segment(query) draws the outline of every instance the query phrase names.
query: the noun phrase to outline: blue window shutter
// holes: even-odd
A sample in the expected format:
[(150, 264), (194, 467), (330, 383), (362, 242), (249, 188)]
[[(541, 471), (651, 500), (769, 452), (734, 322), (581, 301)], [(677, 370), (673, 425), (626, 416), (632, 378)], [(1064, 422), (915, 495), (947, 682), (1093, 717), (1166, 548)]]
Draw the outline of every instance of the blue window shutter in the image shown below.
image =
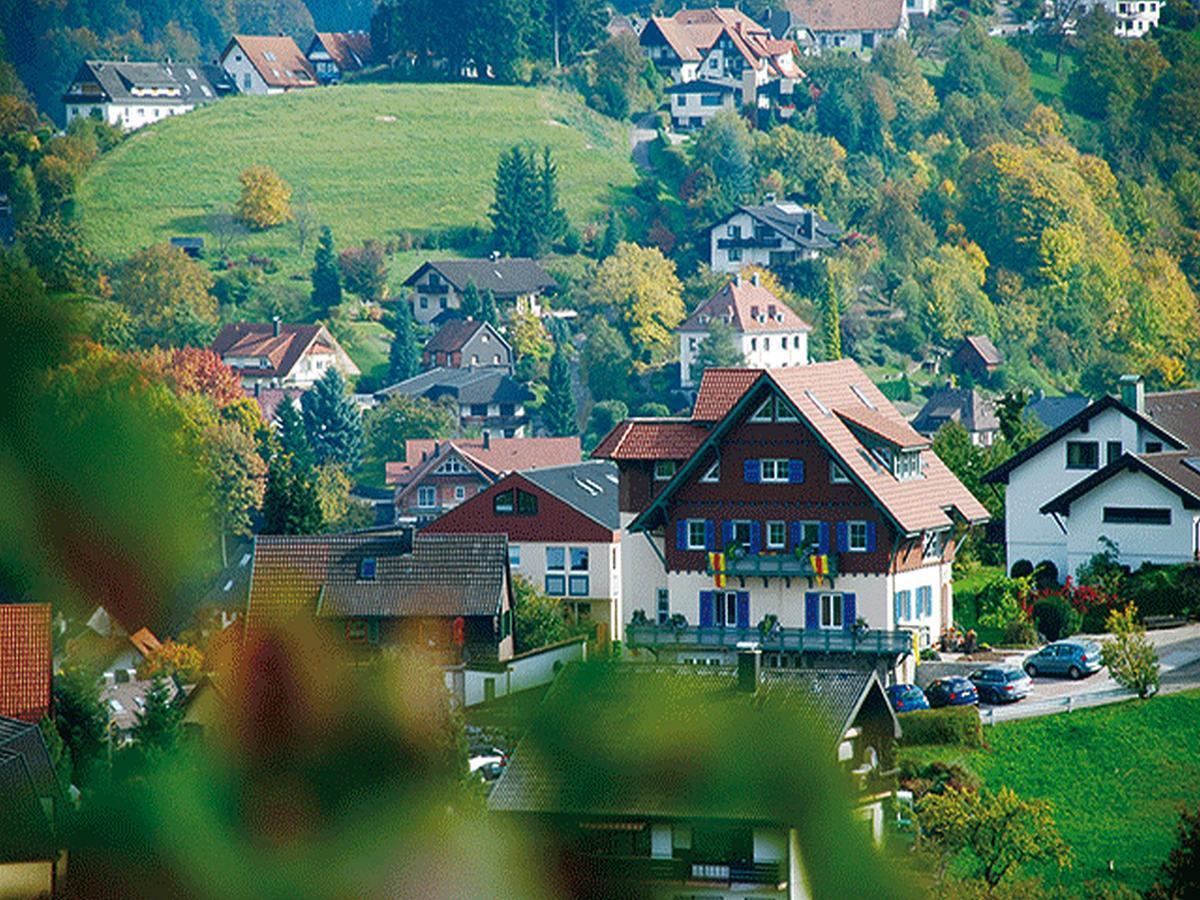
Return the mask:
[(869, 520), (866, 524), (866, 552), (874, 552), (876, 549), (876, 523)]
[(843, 629), (848, 631), (852, 629), (856, 620), (856, 595), (853, 593), (843, 593)]
[(829, 523), (820, 521), (818, 529), (818, 549), (820, 554), (828, 554), (830, 550), (830, 546)]
[(706, 549), (713, 551), (717, 549), (716, 538), (716, 523), (712, 520), (705, 520), (705, 543)]
[(820, 628), (819, 594), (815, 592), (805, 592), (805, 628), (808, 630), (816, 630)]
[(722, 549), (728, 548), (733, 539), (733, 525), (732, 521), (727, 520), (722, 522)]
[(682, 519), (677, 521), (677, 527), (676, 531), (677, 541), (677, 550), (687, 550), (687, 521)]
[(802, 459), (789, 459), (788, 464), (788, 482), (794, 484), (803, 483), (805, 479), (804, 462)]
[(902, 615), (902, 604), (901, 592), (897, 591), (893, 595), (894, 617), (894, 622), (900, 622)]
[(759, 483), (761, 479), (761, 467), (759, 459), (746, 459), (744, 462), (744, 479), (745, 483)]
[(714, 623), (714, 591), (700, 591), (699, 623), (701, 627), (712, 627)]
[(750, 524), (750, 552), (754, 554), (760, 553), (762, 549), (761, 527), (761, 523), (753, 520)]
[(837, 532), (837, 550), (839, 553), (848, 551), (848, 525), (845, 521), (836, 523)]
[(790, 549), (793, 551), (800, 546), (803, 539), (803, 531), (801, 522), (792, 522), (789, 529), (790, 533)]
[(736, 596), (737, 612), (737, 627), (741, 629), (746, 629), (750, 628), (749, 596), (748, 592), (739, 591)]
[(912, 618), (912, 599), (910, 591), (904, 591), (904, 608), (905, 618), (910, 619)]

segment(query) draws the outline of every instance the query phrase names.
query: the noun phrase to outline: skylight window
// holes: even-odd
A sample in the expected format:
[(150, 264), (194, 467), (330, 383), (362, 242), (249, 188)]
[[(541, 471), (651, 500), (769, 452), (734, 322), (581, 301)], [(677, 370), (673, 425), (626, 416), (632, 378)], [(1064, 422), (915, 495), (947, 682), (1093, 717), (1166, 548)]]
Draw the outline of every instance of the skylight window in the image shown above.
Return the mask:
[(376, 558), (371, 557), (367, 557), (360, 560), (359, 571), (359, 579), (368, 581), (374, 580), (376, 576), (377, 564)]
[(858, 386), (851, 384), (851, 389), (858, 399), (868, 408), (874, 410), (878, 408), (875, 405)]
[(831, 410), (810, 390), (806, 389), (805, 394), (808, 399), (826, 416), (832, 415)]
[(263, 55), (265, 59), (272, 62), (277, 61), (277, 57), (273, 52), (269, 51), (264, 51)]

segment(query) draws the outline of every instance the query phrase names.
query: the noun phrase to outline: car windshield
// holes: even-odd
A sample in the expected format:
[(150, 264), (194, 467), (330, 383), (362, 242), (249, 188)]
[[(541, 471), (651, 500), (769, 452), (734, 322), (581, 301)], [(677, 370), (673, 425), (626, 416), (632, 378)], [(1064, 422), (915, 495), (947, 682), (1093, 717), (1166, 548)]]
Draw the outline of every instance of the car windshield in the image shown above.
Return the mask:
[(902, 699), (909, 700), (919, 699), (921, 695), (920, 689), (915, 687), (910, 687), (900, 691), (898, 696)]

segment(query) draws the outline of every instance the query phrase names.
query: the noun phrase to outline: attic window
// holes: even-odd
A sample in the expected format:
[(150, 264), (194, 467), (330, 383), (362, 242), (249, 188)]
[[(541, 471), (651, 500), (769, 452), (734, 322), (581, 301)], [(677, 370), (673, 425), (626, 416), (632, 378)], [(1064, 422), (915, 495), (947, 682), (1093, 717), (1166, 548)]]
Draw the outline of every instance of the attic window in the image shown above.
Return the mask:
[(775, 400), (774, 396), (768, 396), (755, 413), (750, 418), (750, 422), (770, 422), (774, 420)]
[(361, 560), (359, 566), (359, 580), (373, 581), (376, 578), (377, 560), (373, 557), (366, 557)]

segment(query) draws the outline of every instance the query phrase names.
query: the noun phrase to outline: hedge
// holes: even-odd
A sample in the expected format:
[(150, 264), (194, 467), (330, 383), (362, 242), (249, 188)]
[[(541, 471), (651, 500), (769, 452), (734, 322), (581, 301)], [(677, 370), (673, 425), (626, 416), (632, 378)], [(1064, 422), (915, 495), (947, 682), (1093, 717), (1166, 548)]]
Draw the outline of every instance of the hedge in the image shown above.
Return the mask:
[(899, 719), (902, 730), (901, 745), (940, 744), (955, 745), (970, 748), (977, 748), (983, 745), (982, 723), (976, 707), (972, 705), (918, 711), (901, 715)]

